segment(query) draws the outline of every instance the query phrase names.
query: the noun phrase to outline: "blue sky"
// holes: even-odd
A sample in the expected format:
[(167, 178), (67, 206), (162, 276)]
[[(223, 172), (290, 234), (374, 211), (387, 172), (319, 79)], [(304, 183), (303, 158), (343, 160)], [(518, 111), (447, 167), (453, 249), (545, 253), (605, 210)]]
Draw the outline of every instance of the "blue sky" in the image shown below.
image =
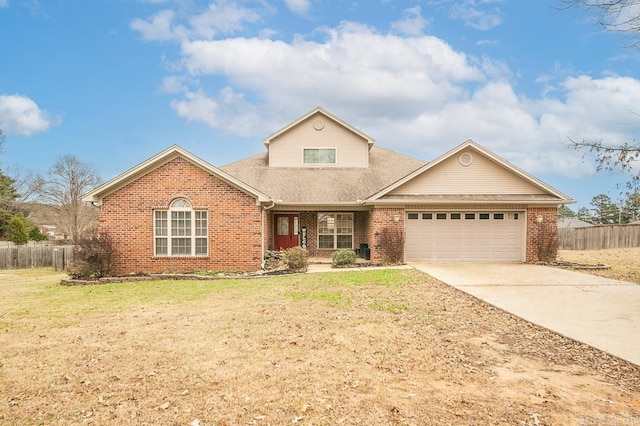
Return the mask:
[(319, 105), (375, 139), (378, 145), (430, 161), (470, 138), (577, 200), (579, 206), (588, 205), (591, 197), (604, 192), (617, 200), (625, 176), (596, 173), (593, 161), (566, 147), (570, 139), (604, 140), (613, 144), (631, 141), (640, 130), (640, 53), (626, 47), (630, 40), (622, 35), (603, 32), (584, 11), (558, 9), (562, 0), (323, 1), (319, 0), (252, 1), (138, 0), (0, 0), (0, 123), (8, 137), (0, 160), (4, 171), (47, 170), (61, 155), (72, 154), (95, 167), (106, 181), (176, 143), (214, 165), (222, 165), (263, 151), (262, 139)]

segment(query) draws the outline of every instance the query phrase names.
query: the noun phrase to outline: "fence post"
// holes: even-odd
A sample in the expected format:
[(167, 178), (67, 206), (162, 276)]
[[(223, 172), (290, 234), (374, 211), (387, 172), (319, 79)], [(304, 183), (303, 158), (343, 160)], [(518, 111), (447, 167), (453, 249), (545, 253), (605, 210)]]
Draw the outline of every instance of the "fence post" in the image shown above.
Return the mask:
[(56, 248), (54, 248), (52, 252), (52, 262), (54, 267), (54, 271), (58, 272), (58, 268), (57, 259), (58, 249)]

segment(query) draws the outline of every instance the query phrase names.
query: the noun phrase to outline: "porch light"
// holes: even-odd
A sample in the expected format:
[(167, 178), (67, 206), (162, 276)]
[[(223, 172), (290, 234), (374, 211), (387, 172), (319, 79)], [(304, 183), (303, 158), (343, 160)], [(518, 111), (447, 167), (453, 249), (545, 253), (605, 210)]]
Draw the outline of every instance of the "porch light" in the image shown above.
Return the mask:
[(398, 222), (400, 221), (400, 215), (398, 214), (394, 214), (393, 217), (393, 221), (397, 223)]
[(544, 219), (542, 215), (537, 215), (535, 219), (536, 223), (539, 223), (537, 224), (543, 223), (543, 219)]

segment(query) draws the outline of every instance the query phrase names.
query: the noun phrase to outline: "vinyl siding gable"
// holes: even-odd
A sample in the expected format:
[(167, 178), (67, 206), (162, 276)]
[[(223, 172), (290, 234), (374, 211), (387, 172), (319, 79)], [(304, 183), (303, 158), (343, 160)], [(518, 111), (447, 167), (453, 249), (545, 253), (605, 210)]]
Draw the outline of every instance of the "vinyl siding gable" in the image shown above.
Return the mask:
[[(305, 119), (290, 129), (269, 141), (269, 167), (349, 167), (364, 168), (368, 166), (368, 154), (369, 150), (368, 141), (341, 124), (318, 112)], [(336, 164), (303, 164), (303, 148), (334, 148), (336, 152)]]
[[(391, 191), (388, 195), (423, 195), (466, 194), (546, 194), (545, 191), (491, 160), (473, 148), (469, 147), (445, 160)], [(471, 157), (471, 163), (467, 165), (461, 164), (466, 162)]]

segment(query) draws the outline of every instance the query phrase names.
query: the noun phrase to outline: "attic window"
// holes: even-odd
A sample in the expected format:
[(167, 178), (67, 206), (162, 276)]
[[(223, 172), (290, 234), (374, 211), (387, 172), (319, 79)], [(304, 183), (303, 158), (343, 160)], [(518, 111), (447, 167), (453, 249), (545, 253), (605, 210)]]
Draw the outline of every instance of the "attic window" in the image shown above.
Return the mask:
[(303, 164), (336, 164), (336, 148), (303, 148)]

